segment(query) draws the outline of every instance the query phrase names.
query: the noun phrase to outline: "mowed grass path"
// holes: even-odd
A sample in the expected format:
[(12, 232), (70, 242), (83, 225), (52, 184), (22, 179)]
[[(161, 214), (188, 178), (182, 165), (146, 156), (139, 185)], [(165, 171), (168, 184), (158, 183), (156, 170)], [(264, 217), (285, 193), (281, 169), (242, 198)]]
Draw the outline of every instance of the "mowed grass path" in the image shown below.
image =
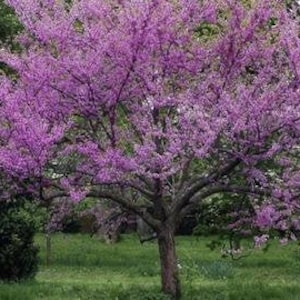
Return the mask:
[[(17, 284), (0, 284), (0, 300), (33, 300), (37, 299), (60, 300), (92, 299), (137, 300), (150, 300), (167, 299), (160, 292), (159, 262), (156, 243), (146, 243), (142, 246), (134, 235), (123, 236), (121, 242), (114, 245), (107, 245), (86, 235), (68, 235), (58, 234), (53, 237), (52, 250), (52, 262), (49, 267), (45, 267), (45, 239), (41, 234), (37, 238), (37, 243), (40, 247), (40, 270), (34, 281)], [(183, 299), (189, 300), (196, 299), (234, 299), (238, 300), (247, 299), (257, 300), (274, 299), (300, 299), (300, 249), (296, 243), (281, 247), (278, 243), (273, 243), (267, 252), (255, 251), (250, 256), (237, 261), (221, 258), (220, 251), (210, 251), (206, 245), (210, 240), (209, 238), (183, 237), (177, 237), (177, 249), (179, 260), (183, 293)]]

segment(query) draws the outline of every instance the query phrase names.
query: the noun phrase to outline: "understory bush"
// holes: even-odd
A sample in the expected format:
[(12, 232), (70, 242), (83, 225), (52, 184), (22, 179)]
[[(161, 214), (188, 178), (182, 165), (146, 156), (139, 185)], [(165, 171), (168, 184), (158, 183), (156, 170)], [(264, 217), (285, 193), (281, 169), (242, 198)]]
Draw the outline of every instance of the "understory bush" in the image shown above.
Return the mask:
[(28, 279), (34, 277), (37, 271), (38, 261), (38, 248), (33, 244), (34, 235), (36, 230), (35, 221), (26, 210), (25, 203), (15, 200), (6, 202), (4, 201), (0, 202), (0, 281), (18, 281), (22, 279)]

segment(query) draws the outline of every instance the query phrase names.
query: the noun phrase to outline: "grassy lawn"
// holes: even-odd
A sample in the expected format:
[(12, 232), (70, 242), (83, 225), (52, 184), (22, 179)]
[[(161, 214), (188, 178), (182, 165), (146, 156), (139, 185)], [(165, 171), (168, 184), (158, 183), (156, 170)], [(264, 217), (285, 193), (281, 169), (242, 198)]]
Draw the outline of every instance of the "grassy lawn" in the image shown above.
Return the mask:
[[(125, 299), (144, 300), (167, 299), (159, 293), (160, 287), (159, 266), (157, 248), (155, 243), (140, 244), (134, 235), (124, 236), (119, 244), (107, 245), (88, 236), (78, 235), (65, 235), (59, 234), (54, 237), (52, 246), (53, 250), (52, 263), (49, 267), (45, 267), (45, 241), (42, 235), (36, 237), (41, 250), (40, 255), (41, 261), (40, 270), (35, 280), (18, 284), (0, 284), (0, 300), (24, 300), (47, 299), (51, 300), (102, 299), (127, 300)], [(237, 261), (222, 258), (219, 251), (211, 251), (205, 246), (210, 240), (206, 238), (184, 237), (177, 237), (177, 250), (181, 267), (181, 276), (183, 288), (183, 298), (188, 300), (197, 299), (234, 299), (238, 300), (247, 299), (300, 299), (300, 250), (298, 244), (291, 244), (287, 246), (280, 246), (275, 242), (267, 252), (256, 251), (249, 256)]]

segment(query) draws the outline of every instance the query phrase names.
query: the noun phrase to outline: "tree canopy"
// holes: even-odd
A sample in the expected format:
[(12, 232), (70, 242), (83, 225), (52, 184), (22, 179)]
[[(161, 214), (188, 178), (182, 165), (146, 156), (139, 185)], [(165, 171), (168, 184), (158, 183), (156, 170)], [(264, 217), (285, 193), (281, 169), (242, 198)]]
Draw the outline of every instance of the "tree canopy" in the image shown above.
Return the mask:
[(299, 171), (298, 161), (300, 120), (299, 81), (300, 53), (297, 21), (280, 1), (253, 1), (246, 5), (238, 1), (170, 1), (162, 0), (140, 1), (74, 1), (70, 4), (60, 1), (6, 0), (14, 9), (24, 27), (24, 32), (17, 38), (23, 50), (19, 53), (2, 51), (0, 59), (16, 71), (15, 78), (1, 77), (1, 90), (0, 165), (2, 170), (20, 183), (30, 178), (26, 187), (43, 199), (68, 194), (75, 202), (89, 196), (110, 200), (142, 217), (157, 233), (162, 266), (162, 283), (164, 291), (178, 298), (180, 293), (174, 244), (174, 232), (180, 220), (200, 202), (217, 193), (250, 194), (254, 211), (252, 226), (264, 229), (275, 228), (282, 230), (299, 229), (298, 211)]

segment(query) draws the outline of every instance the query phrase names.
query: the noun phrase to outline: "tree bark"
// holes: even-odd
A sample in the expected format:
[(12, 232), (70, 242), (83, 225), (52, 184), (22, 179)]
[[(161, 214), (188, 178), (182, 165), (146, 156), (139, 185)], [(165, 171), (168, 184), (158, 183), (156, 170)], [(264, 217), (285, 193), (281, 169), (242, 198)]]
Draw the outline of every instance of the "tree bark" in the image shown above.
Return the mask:
[(181, 298), (181, 293), (177, 261), (175, 249), (175, 226), (163, 225), (162, 229), (158, 233), (158, 242), (160, 259), (161, 267), (161, 273), (162, 291), (166, 294), (170, 295), (173, 300), (177, 300)]

